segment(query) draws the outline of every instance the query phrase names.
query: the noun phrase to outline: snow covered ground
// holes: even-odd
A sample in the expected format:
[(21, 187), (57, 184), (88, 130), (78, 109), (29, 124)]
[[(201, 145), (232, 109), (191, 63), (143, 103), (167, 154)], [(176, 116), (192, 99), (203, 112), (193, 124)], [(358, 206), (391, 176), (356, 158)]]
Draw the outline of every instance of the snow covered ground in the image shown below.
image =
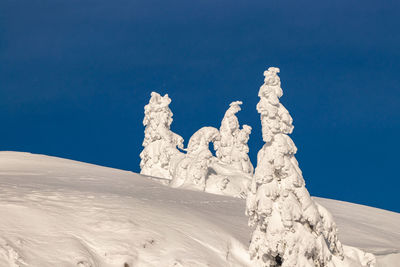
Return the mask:
[[(108, 168), (47, 156), (16, 152), (0, 152), (0, 266), (77, 266), (81, 267), (108, 266), (130, 267), (153, 266), (161, 267), (176, 266), (251, 266), (247, 253), (247, 248), (250, 237), (250, 230), (247, 226), (247, 218), (244, 214), (245, 206), (244, 200), (198, 192), (170, 188), (135, 173)], [(317, 198), (318, 202), (326, 207), (334, 216), (340, 231), (340, 238), (344, 245), (358, 247), (377, 256), (378, 266), (400, 266), (400, 214), (374, 208), (339, 201)], [(348, 254), (353, 251), (348, 247), (344, 247)]]

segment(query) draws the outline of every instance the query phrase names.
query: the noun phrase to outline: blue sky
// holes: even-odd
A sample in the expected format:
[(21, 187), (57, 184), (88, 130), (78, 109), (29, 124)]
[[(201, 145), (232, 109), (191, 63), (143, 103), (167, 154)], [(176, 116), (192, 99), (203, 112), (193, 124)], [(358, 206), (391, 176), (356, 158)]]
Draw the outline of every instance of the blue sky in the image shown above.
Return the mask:
[(309, 190), (313, 195), (365, 204), (400, 212), (399, 183), (400, 77), (400, 1), (216, 1), (50, 0), (1, 0), (0, 8), (0, 149), (53, 155), (138, 172), (143, 130), (143, 109), (152, 91), (169, 94), (172, 99), (171, 109), (174, 113), (173, 130), (184, 137), (186, 142), (195, 131), (204, 126), (218, 127), (229, 103), (236, 100), (244, 101), (239, 117), (240, 123), (252, 125), (253, 131), (249, 144), (253, 163), (262, 144), (259, 116), (255, 110), (258, 90), (263, 82), (262, 72), (269, 66), (279, 66), (284, 94), (281, 100), (293, 116), (295, 128), (292, 136), (299, 150), (297, 156)]

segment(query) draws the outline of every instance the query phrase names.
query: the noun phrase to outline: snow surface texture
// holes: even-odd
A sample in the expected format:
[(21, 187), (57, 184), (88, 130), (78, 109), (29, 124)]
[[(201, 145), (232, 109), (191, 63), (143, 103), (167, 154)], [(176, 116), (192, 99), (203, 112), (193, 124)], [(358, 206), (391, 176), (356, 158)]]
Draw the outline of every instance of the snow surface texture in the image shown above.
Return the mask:
[[(168, 95), (162, 96), (152, 91), (149, 104), (145, 106), (145, 117), (143, 123), (145, 127), (145, 137), (143, 143), (144, 149), (140, 155), (141, 159), (141, 174), (166, 179), (162, 182), (174, 187), (211, 192), (216, 194), (227, 195), (242, 198), (246, 197), (247, 189), (253, 173), (253, 167), (248, 156), (249, 149), (247, 144), (251, 131), (251, 127), (245, 124), (241, 130), (236, 114), (240, 109), (240, 101), (232, 102), (222, 121), (220, 130), (213, 127), (203, 127), (190, 138), (187, 149), (183, 148), (183, 138), (170, 130), (172, 119), (172, 113), (169, 107), (171, 100)], [(217, 157), (214, 157), (209, 148), (209, 142), (213, 142)]]
[(271, 267), (280, 266), (284, 267), (341, 266), (374, 266), (375, 262), (374, 256), (370, 254), (363, 255), (359, 260), (345, 258), (343, 248), (338, 238), (336, 225), (330, 213), (324, 208), (312, 200), (306, 188), (302, 173), (294, 156), (297, 150), (296, 146), (288, 135), (293, 131), (292, 119), (285, 107), (278, 100), (283, 94), (280, 79), (277, 74), (280, 69), (272, 67), (264, 72), (265, 80), (259, 91), (260, 100), (257, 106), (257, 110), (261, 117), (263, 139), (265, 144), (258, 154), (257, 165), (248, 196), (246, 213), (249, 217), (249, 224), (254, 230), (249, 250), (251, 258), (255, 260), (257, 266), (264, 267)]
[[(245, 201), (241, 199), (173, 188), (164, 186), (138, 174), (47, 156), (16, 152), (0, 152), (0, 266), (65, 267), (74, 266), (127, 267), (211, 266), (215, 267), (240, 266), (254, 266), (248, 257), (248, 243), (251, 232), (244, 214)], [(316, 202), (321, 204), (331, 211), (338, 226), (340, 238), (343, 242), (345, 255), (354, 259), (364, 257), (362, 252), (354, 247), (376, 254), (378, 267), (396, 267), (400, 261), (400, 214), (364, 206), (338, 201), (316, 198)]]

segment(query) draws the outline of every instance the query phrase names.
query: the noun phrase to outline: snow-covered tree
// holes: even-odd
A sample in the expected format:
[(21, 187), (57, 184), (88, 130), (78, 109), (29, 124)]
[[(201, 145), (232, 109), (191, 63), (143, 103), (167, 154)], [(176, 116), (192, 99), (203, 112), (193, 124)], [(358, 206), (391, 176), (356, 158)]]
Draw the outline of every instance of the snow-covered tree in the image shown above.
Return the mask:
[(253, 167), (248, 156), (249, 149), (247, 144), (252, 127), (244, 124), (242, 129), (240, 129), (240, 125), (237, 116), (236, 118), (236, 113), (241, 110), (240, 105), (243, 103), (240, 101), (235, 101), (230, 104), (230, 106), (226, 112), (220, 126), (220, 139), (215, 142), (216, 155), (219, 160), (224, 163), (230, 165), (234, 168), (245, 173), (249, 174), (253, 172)]
[(287, 267), (324, 266), (333, 266), (331, 262), (332, 257), (343, 258), (343, 249), (337, 235), (337, 229), (332, 217), (327, 210), (315, 203), (305, 187), (305, 183), (295, 155), (297, 148), (289, 136), (293, 129), (292, 118), (284, 106), (278, 100), (283, 95), (280, 79), (277, 74), (280, 69), (272, 67), (264, 72), (265, 80), (259, 91), (260, 101), (256, 107), (261, 117), (263, 139), (265, 144), (258, 154), (257, 165), (249, 194), (248, 192), (246, 213), (249, 217), (249, 225), (254, 229), (249, 250), (252, 258), (258, 266), (268, 267), (277, 266)]
[(243, 103), (240, 101), (235, 101), (230, 104), (230, 106), (226, 112), (221, 123), (220, 130), (220, 140), (215, 143), (216, 155), (218, 159), (224, 163), (230, 164), (232, 161), (232, 151), (235, 143), (235, 139), (239, 132), (240, 125), (237, 116), (236, 118), (236, 113), (241, 110), (240, 105)]
[(183, 158), (177, 158), (179, 162), (177, 162), (171, 170), (171, 174), (173, 178), (170, 185), (174, 187), (182, 187), (204, 191), (206, 186), (206, 181), (211, 159), (214, 157), (209, 149), (209, 143), (219, 139), (219, 131), (213, 127), (203, 127), (190, 137), (188, 146), (186, 150), (188, 154)]
[(142, 174), (164, 178), (171, 179), (170, 172), (170, 162), (175, 157), (179, 157), (183, 154), (176, 147), (183, 148), (183, 138), (170, 130), (170, 127), (173, 120), (172, 118), (173, 114), (169, 108), (171, 101), (167, 94), (163, 96), (155, 92), (152, 92), (149, 104), (145, 106), (145, 116), (142, 124), (145, 126), (145, 136), (142, 144), (144, 148), (140, 155), (141, 160), (140, 165)]
[(252, 174), (254, 170), (253, 166), (248, 155), (249, 149), (247, 142), (248, 144), (249, 137), (251, 133), (252, 128), (251, 127), (247, 125), (243, 125), (243, 128), (239, 130), (235, 137), (234, 144), (233, 149), (232, 147), (231, 162), (232, 166), (238, 170), (243, 172), (247, 174)]

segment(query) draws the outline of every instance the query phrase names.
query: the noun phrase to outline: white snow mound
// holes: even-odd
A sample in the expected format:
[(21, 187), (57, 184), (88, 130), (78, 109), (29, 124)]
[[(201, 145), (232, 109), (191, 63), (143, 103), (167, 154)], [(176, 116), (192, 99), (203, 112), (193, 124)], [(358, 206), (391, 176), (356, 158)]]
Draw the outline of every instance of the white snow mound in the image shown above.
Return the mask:
[[(0, 152), (0, 266), (61, 266), (93, 267), (98, 266), (138, 267), (145, 266), (187, 266), (252, 266), (247, 252), (251, 230), (247, 225), (247, 218), (244, 213), (245, 209), (245, 201), (241, 199), (166, 187), (139, 174), (47, 156), (16, 152)], [(360, 256), (360, 251), (351, 247), (355, 247), (377, 255), (377, 267), (397, 266), (400, 261), (400, 214), (364, 206), (327, 199), (314, 198), (332, 213), (338, 226), (346, 255)]]

